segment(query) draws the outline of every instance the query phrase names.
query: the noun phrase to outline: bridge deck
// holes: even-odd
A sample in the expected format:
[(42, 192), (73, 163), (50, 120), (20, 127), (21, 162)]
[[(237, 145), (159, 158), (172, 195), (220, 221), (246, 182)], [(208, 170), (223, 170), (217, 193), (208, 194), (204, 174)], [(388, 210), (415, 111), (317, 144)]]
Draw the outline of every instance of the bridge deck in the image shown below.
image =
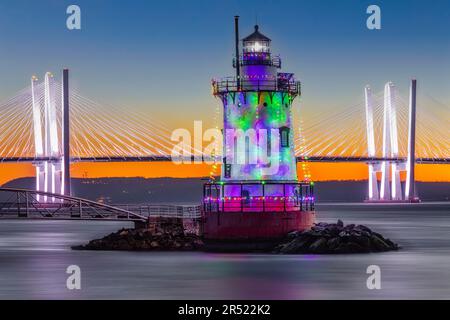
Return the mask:
[[(114, 156), (109, 157), (105, 156), (106, 157), (72, 157), (70, 162), (168, 162), (172, 161), (171, 156), (126, 156), (122, 157)], [(397, 162), (406, 162), (407, 159), (403, 157), (394, 158), (372, 157), (360, 157), (356, 156), (352, 157), (318, 156), (310, 156), (306, 157), (302, 156), (297, 156), (297, 162), (302, 162), (306, 161), (315, 162), (378, 162), (382, 161)], [(28, 162), (57, 161), (60, 159), (49, 157), (10, 157), (8, 158), (1, 158), (0, 163)], [(416, 163), (421, 164), (450, 164), (450, 158), (420, 158), (416, 158)], [(188, 157), (188, 158), (181, 159), (185, 161), (194, 161), (196, 157)], [(200, 157), (200, 160), (207, 160), (211, 161), (214, 159)]]

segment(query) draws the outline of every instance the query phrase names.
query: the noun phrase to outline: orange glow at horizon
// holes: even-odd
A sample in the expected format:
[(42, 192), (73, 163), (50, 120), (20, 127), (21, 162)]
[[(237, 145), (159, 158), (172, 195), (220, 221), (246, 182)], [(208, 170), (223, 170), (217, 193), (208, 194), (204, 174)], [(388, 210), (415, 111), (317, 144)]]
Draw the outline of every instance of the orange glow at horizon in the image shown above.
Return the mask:
[[(111, 162), (109, 163), (76, 163), (71, 166), (71, 174), (73, 178), (93, 178), (116, 177), (132, 177), (155, 178), (167, 177), (180, 178), (195, 178), (208, 177), (211, 170), (211, 165), (203, 164), (185, 164), (179, 165), (169, 162)], [(363, 163), (321, 163), (309, 162), (308, 167), (313, 181), (348, 180), (367, 180), (367, 166)], [(426, 182), (450, 182), (450, 165), (437, 165), (420, 164), (416, 166), (416, 180)], [(28, 163), (9, 163), (0, 166), (0, 186), (12, 180), (23, 177), (34, 177), (35, 173), (33, 165)], [(300, 180), (302, 176), (301, 165), (299, 162), (297, 166)], [(216, 175), (220, 175), (220, 165), (216, 171)]]

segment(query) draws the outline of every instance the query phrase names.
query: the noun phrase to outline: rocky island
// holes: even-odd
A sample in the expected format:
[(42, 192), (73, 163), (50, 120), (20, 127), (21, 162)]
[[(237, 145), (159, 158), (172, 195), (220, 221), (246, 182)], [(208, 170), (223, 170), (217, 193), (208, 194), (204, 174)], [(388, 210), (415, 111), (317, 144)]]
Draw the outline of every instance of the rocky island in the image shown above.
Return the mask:
[(380, 234), (371, 230), (367, 226), (351, 224), (345, 226), (340, 219), (334, 224), (320, 223), (316, 224), (309, 230), (301, 232), (295, 231), (288, 234), (287, 240), (278, 245), (274, 249), (274, 253), (287, 254), (335, 254), (380, 252), (398, 250), (399, 246), (390, 240), (385, 238)]
[(203, 242), (199, 236), (194, 233), (186, 232), (181, 219), (168, 219), (161, 219), (156, 223), (145, 229), (122, 229), (116, 232), (110, 234), (100, 239), (96, 239), (91, 241), (85, 245), (75, 246), (71, 248), (75, 250), (116, 250), (139, 251), (193, 251), (200, 250), (203, 246)]
[[(345, 226), (342, 221), (338, 219), (337, 223), (317, 223), (309, 231), (293, 231), (277, 243), (263, 251), (267, 253), (282, 254), (341, 254), (362, 253), (381, 252), (398, 250), (399, 246), (390, 240), (362, 225), (349, 224)], [(76, 250), (117, 250), (140, 251), (203, 251), (205, 247), (201, 236), (194, 233), (185, 232), (183, 224), (178, 221), (164, 220), (151, 228), (145, 229), (122, 229), (108, 235), (103, 238), (90, 241), (89, 244), (71, 247)]]

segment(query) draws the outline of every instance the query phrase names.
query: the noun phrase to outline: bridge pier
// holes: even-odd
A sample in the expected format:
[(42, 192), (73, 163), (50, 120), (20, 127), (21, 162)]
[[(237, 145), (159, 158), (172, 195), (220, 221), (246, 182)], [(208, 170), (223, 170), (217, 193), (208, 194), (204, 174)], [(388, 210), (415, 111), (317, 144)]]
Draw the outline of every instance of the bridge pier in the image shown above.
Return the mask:
[[(415, 129), (416, 107), (416, 79), (411, 81), (410, 95), (409, 114), (408, 151), (408, 156), (406, 165), (397, 161), (382, 160), (368, 163), (368, 201), (412, 201), (416, 199), (414, 193), (414, 175), (415, 153)], [(399, 158), (397, 122), (397, 115), (395, 101), (395, 86), (390, 82), (385, 85), (384, 98), (383, 125), (383, 135), (382, 158), (387, 159), (389, 158), (394, 159)], [(373, 115), (372, 94), (369, 86), (366, 86), (365, 91), (366, 124), (367, 134), (368, 158), (376, 157)], [(404, 194), (403, 195), (400, 177), (400, 171), (406, 171), (407, 177)], [(381, 172), (381, 178), (380, 187), (378, 188), (377, 172)]]
[(62, 132), (63, 154), (63, 162), (62, 187), (61, 194), (66, 195), (71, 195), (70, 167), (70, 127), (69, 92), (69, 70), (64, 68), (63, 72), (62, 91), (63, 89), (62, 96), (63, 105), (62, 108)]
[[(372, 92), (370, 87), (366, 85), (365, 92), (365, 98), (366, 120), (366, 131), (368, 147), (368, 157), (375, 157), (376, 153), (375, 145), (374, 132), (373, 115)], [(368, 195), (370, 201), (379, 200), (379, 194), (377, 178), (377, 171), (379, 171), (379, 165), (375, 162), (373, 163), (368, 163), (369, 173), (368, 178), (369, 182)]]
[[(383, 157), (389, 157), (394, 158), (398, 157), (398, 141), (397, 118), (397, 113), (395, 99), (395, 87), (391, 81), (385, 85), (384, 106), (384, 115), (383, 120), (384, 120), (383, 143)], [(387, 188), (382, 198), (384, 200), (396, 200), (394, 201), (402, 200), (399, 165), (395, 162), (390, 163), (390, 180), (389, 177), (389, 164), (385, 162), (384, 171), (381, 173), (387, 175), (384, 177), (385, 187), (389, 184), (389, 179), (391, 184), (390, 195)]]
[[(64, 195), (70, 195), (70, 141), (69, 108), (69, 74), (68, 69), (63, 69), (62, 102), (62, 117), (61, 121), (62, 125), (61, 131), (62, 135), (62, 150), (60, 150), (58, 131), (58, 124), (56, 106), (56, 100), (59, 95), (55, 92), (53, 76), (51, 73), (47, 72), (45, 76), (44, 85), (44, 119), (41, 119), (41, 108), (39, 96), (36, 93), (35, 83), (37, 82), (37, 78), (33, 76), (31, 81), (34, 136), (36, 158), (47, 158), (47, 159), (35, 162), (36, 172), (36, 191), (41, 191)], [(53, 196), (49, 198), (44, 194), (42, 197), (44, 202), (57, 202)], [(38, 200), (40, 200), (41, 195), (37, 194)]]
[(411, 201), (417, 200), (415, 192), (415, 164), (416, 160), (415, 155), (416, 119), (416, 98), (417, 80), (413, 79), (411, 82), (410, 92), (409, 107), (408, 139), (408, 155), (406, 169), (407, 169), (407, 173), (405, 189), (405, 199)]

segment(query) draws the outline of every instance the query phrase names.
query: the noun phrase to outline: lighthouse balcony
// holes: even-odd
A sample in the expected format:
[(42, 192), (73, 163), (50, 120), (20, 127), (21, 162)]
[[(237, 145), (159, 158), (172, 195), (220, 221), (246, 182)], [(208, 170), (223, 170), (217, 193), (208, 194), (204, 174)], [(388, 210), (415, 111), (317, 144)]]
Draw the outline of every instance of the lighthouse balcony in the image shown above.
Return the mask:
[(285, 92), (293, 96), (301, 95), (301, 82), (293, 79), (286, 78), (284, 75), (279, 73), (276, 79), (249, 79), (245, 78), (238, 80), (235, 78), (227, 78), (219, 80), (212, 80), (212, 86), (213, 94), (217, 96), (232, 92), (269, 91)]
[(283, 213), (295, 212), (314, 211), (314, 202), (313, 183), (293, 182), (219, 182), (217, 183), (208, 183), (204, 185), (203, 212), (215, 212), (219, 213), (224, 212), (274, 213), (278, 212)]
[[(245, 54), (240, 56), (239, 58), (239, 62), (240, 66), (256, 65), (271, 66), (278, 68), (281, 68), (281, 60), (279, 56), (276, 56), (272, 59), (270, 53), (247, 53)], [(233, 59), (233, 66), (235, 69), (237, 63), (236, 59)]]

